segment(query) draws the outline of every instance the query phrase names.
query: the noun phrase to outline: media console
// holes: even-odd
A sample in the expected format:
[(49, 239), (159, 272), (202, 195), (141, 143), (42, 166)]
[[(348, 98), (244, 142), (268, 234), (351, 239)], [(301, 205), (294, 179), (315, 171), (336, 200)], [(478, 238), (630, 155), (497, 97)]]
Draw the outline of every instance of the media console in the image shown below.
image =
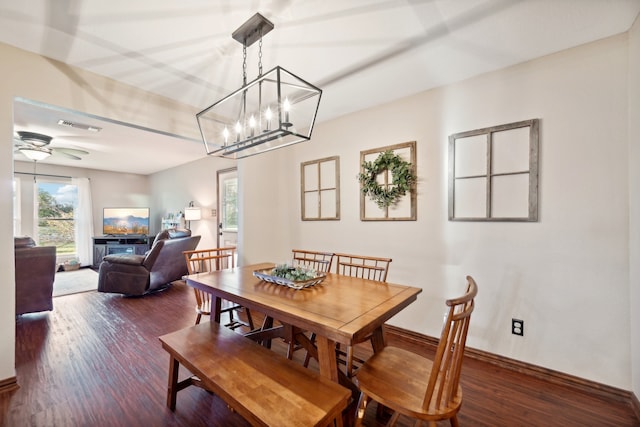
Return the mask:
[(99, 236), (93, 237), (93, 267), (98, 268), (103, 258), (108, 255), (113, 254), (125, 253), (143, 255), (150, 249), (154, 236), (140, 235), (118, 235), (116, 236)]

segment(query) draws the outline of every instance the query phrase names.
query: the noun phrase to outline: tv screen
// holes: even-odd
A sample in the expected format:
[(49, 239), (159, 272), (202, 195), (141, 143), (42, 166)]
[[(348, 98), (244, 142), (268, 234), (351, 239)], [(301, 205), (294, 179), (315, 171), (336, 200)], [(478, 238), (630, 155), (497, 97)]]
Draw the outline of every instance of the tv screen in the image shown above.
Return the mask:
[(149, 235), (149, 208), (103, 208), (103, 235)]

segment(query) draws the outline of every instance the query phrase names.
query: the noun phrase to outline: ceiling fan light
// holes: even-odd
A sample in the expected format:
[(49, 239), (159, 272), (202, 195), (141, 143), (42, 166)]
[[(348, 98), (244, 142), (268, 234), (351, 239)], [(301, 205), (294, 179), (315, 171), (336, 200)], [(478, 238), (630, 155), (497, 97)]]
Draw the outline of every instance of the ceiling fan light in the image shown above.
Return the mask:
[(52, 154), (51, 150), (47, 148), (40, 148), (22, 147), (17, 149), (29, 159), (35, 161), (40, 161), (45, 159)]

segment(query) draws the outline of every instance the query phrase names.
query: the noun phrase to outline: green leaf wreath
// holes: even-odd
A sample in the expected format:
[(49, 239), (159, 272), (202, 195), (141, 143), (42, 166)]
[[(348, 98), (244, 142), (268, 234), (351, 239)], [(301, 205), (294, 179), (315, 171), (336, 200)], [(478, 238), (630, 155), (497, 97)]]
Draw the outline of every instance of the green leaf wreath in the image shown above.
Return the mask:
[[(358, 174), (358, 179), (362, 186), (361, 190), (363, 194), (369, 197), (381, 208), (386, 208), (391, 205), (396, 203), (399, 198), (410, 191), (417, 178), (413, 170), (413, 165), (409, 162), (405, 161), (391, 150), (383, 151), (374, 161), (364, 161), (361, 166), (363, 171)], [(389, 171), (392, 176), (392, 182), (386, 186), (380, 185), (377, 180), (377, 176), (385, 171)]]

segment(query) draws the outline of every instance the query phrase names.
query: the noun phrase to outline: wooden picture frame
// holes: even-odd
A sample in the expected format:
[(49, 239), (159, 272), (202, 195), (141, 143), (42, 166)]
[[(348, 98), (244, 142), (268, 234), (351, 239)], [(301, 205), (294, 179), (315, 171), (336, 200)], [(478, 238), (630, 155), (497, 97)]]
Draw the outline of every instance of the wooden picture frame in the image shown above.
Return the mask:
[[(360, 185), (360, 217), (361, 221), (413, 221), (417, 220), (416, 184), (413, 184), (409, 193), (403, 196), (394, 204), (385, 208), (381, 208), (372, 200), (362, 192), (362, 185)], [(416, 158), (416, 141), (412, 141), (363, 151), (360, 152), (360, 171), (363, 172), (362, 164), (366, 161), (374, 161), (381, 153), (390, 150), (407, 162), (411, 163), (414, 174), (417, 173)], [(379, 175), (378, 182), (383, 186), (389, 185), (392, 180), (391, 174), (388, 170)]]
[(340, 220), (340, 173), (339, 175), (340, 164), (338, 155), (321, 159), (309, 161), (301, 163), (301, 219), (305, 221), (336, 220)]
[(449, 195), (448, 212), (450, 221), (489, 221), (534, 222), (538, 220), (538, 182), (539, 118), (453, 134), (449, 136)]

